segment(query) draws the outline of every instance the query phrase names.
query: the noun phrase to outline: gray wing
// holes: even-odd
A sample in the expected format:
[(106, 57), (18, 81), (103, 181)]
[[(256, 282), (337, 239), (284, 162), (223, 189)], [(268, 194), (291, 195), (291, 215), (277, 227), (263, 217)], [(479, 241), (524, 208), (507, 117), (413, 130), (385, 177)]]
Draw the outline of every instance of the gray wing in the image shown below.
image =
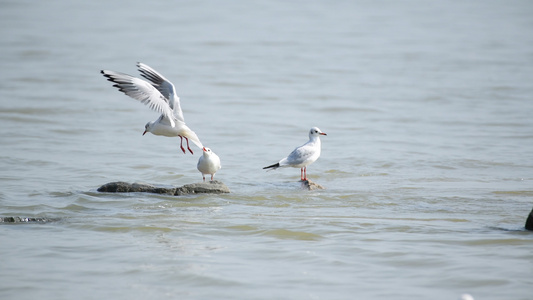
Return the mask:
[(311, 156), (313, 155), (314, 151), (314, 149), (307, 144), (305, 144), (293, 150), (286, 159), (286, 163), (290, 164), (291, 165), (297, 165), (302, 163), (306, 160)]
[(173, 111), (174, 115), (177, 120), (184, 122), (184, 118), (180, 104), (180, 100), (176, 92), (174, 85), (167, 79), (162, 75), (144, 63), (138, 62), (137, 65), (139, 71), (142, 77), (146, 78), (168, 101), (170, 107)]
[(161, 93), (161, 92), (149, 83), (143, 80), (123, 73), (106, 70), (102, 70), (101, 72), (108, 80), (116, 84), (112, 85), (117, 88), (122, 92), (128, 96), (139, 101), (144, 104), (149, 106), (153, 110), (159, 112), (170, 120), (173, 126), (175, 125), (173, 119), (173, 112), (167, 100)]

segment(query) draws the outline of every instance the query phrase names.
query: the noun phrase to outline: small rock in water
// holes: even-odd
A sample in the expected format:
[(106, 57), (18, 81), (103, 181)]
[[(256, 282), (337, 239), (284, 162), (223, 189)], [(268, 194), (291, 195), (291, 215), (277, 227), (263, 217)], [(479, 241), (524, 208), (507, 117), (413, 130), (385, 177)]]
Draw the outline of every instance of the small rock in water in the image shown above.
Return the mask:
[(185, 185), (181, 187), (166, 187), (140, 183), (114, 182), (108, 183), (97, 189), (98, 192), (119, 193), (141, 192), (163, 194), (174, 195), (178, 196), (190, 194), (207, 193), (213, 193), (217, 194), (222, 193), (229, 193), (230, 191), (228, 187), (224, 183), (215, 180), (215, 181), (206, 182), (190, 184)]
[(306, 189), (311, 190), (325, 189), (324, 187), (316, 183), (309, 180), (300, 180), (301, 184), (302, 184), (302, 188)]
[(526, 221), (525, 228), (528, 230), (532, 230), (533, 232), (533, 208), (531, 212), (530, 212), (528, 217)]
[(31, 218), (11, 217), (0, 217), (0, 223), (46, 223), (56, 221), (60, 219), (41, 218), (29, 217)]

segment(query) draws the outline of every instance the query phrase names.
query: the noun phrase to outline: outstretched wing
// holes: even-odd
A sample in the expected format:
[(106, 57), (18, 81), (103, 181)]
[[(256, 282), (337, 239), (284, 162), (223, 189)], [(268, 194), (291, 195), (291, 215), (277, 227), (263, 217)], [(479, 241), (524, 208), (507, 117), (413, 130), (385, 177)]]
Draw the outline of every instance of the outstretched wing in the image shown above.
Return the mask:
[(180, 100), (176, 92), (174, 85), (167, 79), (162, 75), (144, 63), (138, 62), (137, 65), (139, 71), (142, 77), (146, 78), (169, 102), (170, 107), (173, 111), (175, 118), (180, 121), (184, 122), (184, 118), (180, 104)]
[(171, 126), (175, 126), (173, 112), (167, 100), (161, 93), (161, 92), (149, 83), (143, 80), (123, 73), (106, 70), (102, 70), (101, 73), (110, 81), (114, 83), (114, 87), (118, 88), (122, 92), (130, 97), (139, 101), (144, 104), (149, 106), (153, 110), (159, 112), (170, 120)]

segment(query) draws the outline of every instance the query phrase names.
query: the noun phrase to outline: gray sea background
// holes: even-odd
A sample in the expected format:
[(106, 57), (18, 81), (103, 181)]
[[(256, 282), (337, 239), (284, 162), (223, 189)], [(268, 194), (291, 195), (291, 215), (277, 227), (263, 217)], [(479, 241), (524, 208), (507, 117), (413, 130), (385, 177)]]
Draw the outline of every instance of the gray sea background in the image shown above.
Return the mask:
[[(523, 228), (533, 204), (533, 1), (421, 1), (265, 1), (130, 1), (2, 0), (0, 8), (0, 217), (44, 218), (45, 222), (0, 223), (0, 299), (458, 299), (467, 292), (477, 299), (531, 299), (533, 282), (533, 234)], [(138, 75), (135, 65), (138, 60), (152, 66), (176, 85), (186, 122), (222, 160), (222, 169), (214, 176), (232, 189), (230, 194), (175, 197), (151, 194), (113, 194), (96, 192), (98, 187), (113, 180), (177, 186), (202, 181), (196, 166), (201, 150), (185, 156), (179, 149), (179, 139), (142, 134), (145, 124), (159, 116), (147, 107), (117, 91), (99, 72), (102, 68)], [(301, 190), (298, 169), (261, 170), (307, 141), (308, 129), (317, 125), (324, 133), (321, 158), (307, 169), (309, 178), (327, 188), (319, 191)]]

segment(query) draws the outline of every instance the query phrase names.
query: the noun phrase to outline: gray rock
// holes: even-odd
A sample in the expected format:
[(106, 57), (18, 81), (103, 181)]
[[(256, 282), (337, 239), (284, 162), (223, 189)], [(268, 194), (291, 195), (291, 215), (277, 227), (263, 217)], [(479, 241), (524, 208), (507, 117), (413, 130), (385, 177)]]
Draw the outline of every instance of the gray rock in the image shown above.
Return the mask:
[(531, 212), (530, 212), (528, 217), (526, 221), (525, 227), (528, 231), (529, 230), (533, 231), (533, 208)]
[(189, 194), (208, 193), (230, 193), (229, 188), (223, 183), (219, 181), (215, 180), (214, 181), (198, 183), (188, 184), (181, 187), (176, 188), (175, 195), (185, 195)]
[(230, 193), (229, 188), (224, 183), (215, 180), (215, 181), (206, 182), (190, 184), (185, 185), (181, 187), (171, 187), (157, 186), (149, 184), (120, 182), (112, 182), (104, 185), (97, 189), (98, 192), (119, 193), (144, 192), (149, 193), (163, 194), (179, 196), (191, 194), (210, 193), (216, 194), (225, 193)]
[(36, 218), (32, 217), (28, 218), (16, 217), (0, 217), (0, 223), (11, 223), (15, 224), (20, 223), (46, 223), (56, 221), (60, 220), (59, 219), (55, 218)]
[(300, 180), (302, 187), (303, 188), (308, 190), (312, 190), (325, 189), (324, 187), (316, 183), (309, 180)]

